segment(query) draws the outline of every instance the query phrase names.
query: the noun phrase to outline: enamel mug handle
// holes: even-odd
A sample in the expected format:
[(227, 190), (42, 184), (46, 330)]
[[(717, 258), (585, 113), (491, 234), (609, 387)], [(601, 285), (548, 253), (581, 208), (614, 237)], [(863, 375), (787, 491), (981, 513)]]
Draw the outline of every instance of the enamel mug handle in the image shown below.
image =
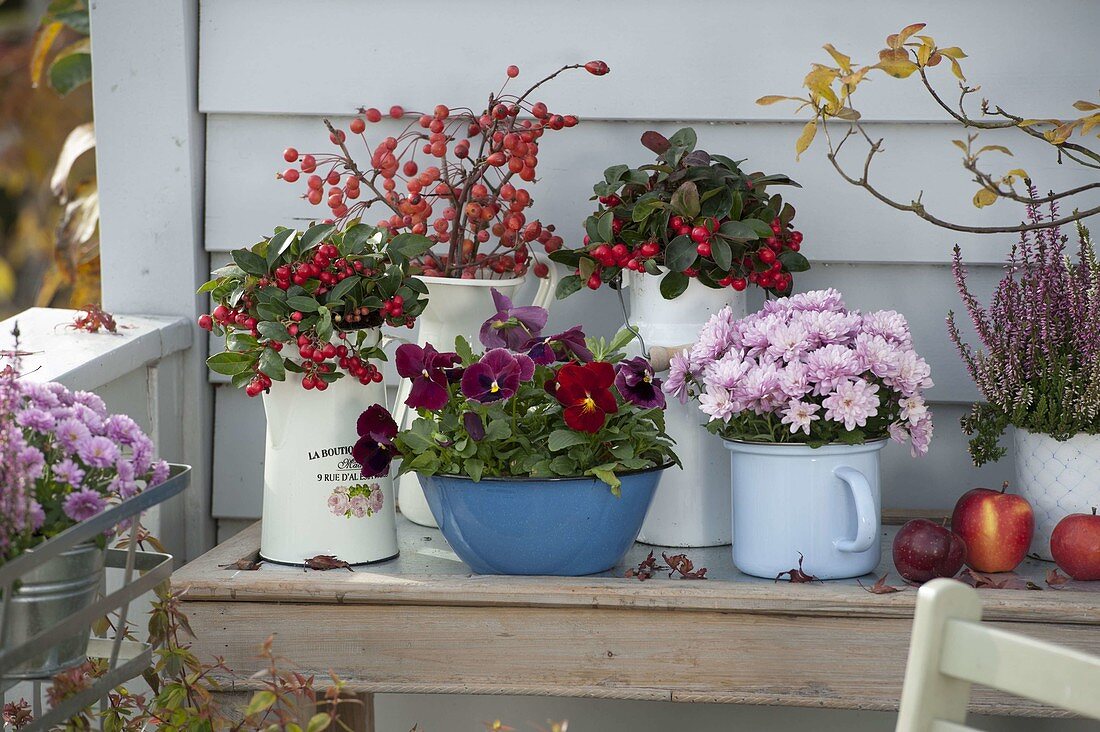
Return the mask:
[(833, 544), (839, 551), (856, 553), (868, 550), (877, 538), (878, 532), (877, 512), (869, 483), (861, 472), (848, 466), (839, 466), (833, 470), (834, 475), (843, 481), (854, 496), (858, 527), (855, 539), (837, 538)]
[(555, 298), (559, 275), (558, 269), (556, 263), (548, 260), (548, 277), (539, 280), (539, 287), (532, 301), (532, 305), (548, 310)]
[[(395, 401), (391, 413), (399, 429), (404, 429), (404, 422), (408, 409), (404, 402), (411, 388), (411, 381), (405, 379), (401, 379), (395, 397)], [(395, 336), (383, 335), (380, 344), (381, 348), (385, 349), (395, 343), (405, 344), (411, 342), (406, 339)]]

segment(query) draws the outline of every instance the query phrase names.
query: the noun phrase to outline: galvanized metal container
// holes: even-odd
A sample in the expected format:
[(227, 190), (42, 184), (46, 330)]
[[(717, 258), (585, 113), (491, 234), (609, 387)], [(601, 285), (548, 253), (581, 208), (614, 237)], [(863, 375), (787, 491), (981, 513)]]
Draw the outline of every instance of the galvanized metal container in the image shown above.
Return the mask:
[[(17, 646), (93, 603), (104, 575), (104, 550), (91, 543), (84, 543), (70, 549), (23, 575), (11, 599), (7, 645)], [(49, 647), (6, 673), (6, 678), (45, 678), (84, 662), (86, 657), (90, 628), (85, 628), (51, 642)]]

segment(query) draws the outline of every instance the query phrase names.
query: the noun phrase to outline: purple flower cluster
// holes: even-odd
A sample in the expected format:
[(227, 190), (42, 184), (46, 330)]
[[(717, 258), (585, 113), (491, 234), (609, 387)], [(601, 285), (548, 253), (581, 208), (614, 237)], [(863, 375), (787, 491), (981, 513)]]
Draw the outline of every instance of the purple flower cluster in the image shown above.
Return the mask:
[(110, 415), (102, 399), (90, 392), (71, 391), (59, 383), (23, 383), (10, 368), (0, 379), (0, 510), (3, 514), (3, 535), (0, 539), (0, 552), (11, 557), (42, 538), (100, 513), (113, 502), (123, 500), (168, 478), (168, 464), (154, 459), (154, 445), (133, 420), (125, 415)]
[[(1057, 227), (1021, 233), (1020, 242), (1012, 248), (1005, 267), (1005, 275), (996, 288), (987, 310), (969, 290), (959, 247), (955, 248), (954, 271), (957, 286), (982, 347), (975, 351), (964, 339), (952, 312), (948, 317), (949, 332), (977, 387), (992, 409), (1012, 424), (1064, 438), (1080, 431), (1100, 433), (1100, 267), (1086, 229), (1079, 226), (1077, 260), (1067, 258), (1066, 239)], [(1028, 221), (1036, 225), (1059, 218), (1057, 208), (1052, 202), (1047, 220), (1035, 204), (1027, 206)], [(1032, 187), (1029, 192), (1034, 200), (1038, 192)]]
[(821, 442), (839, 438), (840, 433), (860, 431), (867, 440), (889, 435), (900, 442), (911, 439), (913, 455), (927, 453), (932, 434), (932, 418), (921, 392), (932, 385), (929, 365), (914, 352), (906, 318), (891, 310), (866, 314), (846, 309), (839, 292), (829, 289), (768, 301), (761, 311), (737, 320), (728, 307), (711, 317), (689, 351), (675, 355), (663, 390), (685, 402), (693, 396), (710, 420), (719, 422), (719, 433), (730, 439), (759, 439), (765, 434), (777, 441)]

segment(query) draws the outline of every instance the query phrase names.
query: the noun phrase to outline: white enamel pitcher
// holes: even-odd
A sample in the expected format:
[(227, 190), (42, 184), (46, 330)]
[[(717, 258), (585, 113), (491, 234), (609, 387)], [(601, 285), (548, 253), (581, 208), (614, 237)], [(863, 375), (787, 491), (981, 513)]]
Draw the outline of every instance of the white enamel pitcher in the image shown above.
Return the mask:
[[(387, 405), (384, 382), (365, 385), (346, 374), (323, 391), (302, 389), (300, 374), (288, 372), (286, 381), (274, 382), (263, 398), (267, 421), (265, 456), (261, 558), (275, 562), (298, 565), (317, 555), (331, 555), (350, 564), (377, 562), (397, 556), (395, 489), (391, 476), (365, 479), (350, 451), (357, 440), (357, 418), (373, 404)], [(377, 344), (383, 342), (378, 328), (367, 331)]]
[[(525, 277), (510, 279), (466, 279), (420, 276), (429, 289), (427, 306), (417, 320), (419, 326), (417, 345), (430, 343), (440, 351), (452, 351), (456, 337), (463, 335), (477, 351), (479, 344), (478, 336), (482, 323), (496, 312), (490, 289), (495, 288), (518, 305), (515, 299), (526, 281)], [(398, 478), (400, 510), (405, 517), (419, 525), (437, 527), (416, 474), (407, 474)], [(558, 277), (556, 265), (550, 263), (548, 277), (539, 281), (539, 285), (531, 304), (548, 310), (554, 298)], [(398, 390), (394, 413), (398, 425), (404, 430), (415, 418), (415, 411), (408, 409), (404, 403), (412, 383), (403, 379)]]

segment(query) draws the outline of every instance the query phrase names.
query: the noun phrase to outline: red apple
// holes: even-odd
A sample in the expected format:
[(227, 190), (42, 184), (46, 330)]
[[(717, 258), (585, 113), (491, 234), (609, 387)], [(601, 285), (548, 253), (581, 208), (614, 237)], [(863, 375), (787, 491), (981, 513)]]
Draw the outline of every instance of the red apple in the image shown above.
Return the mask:
[(915, 519), (906, 523), (894, 538), (892, 552), (895, 565), (900, 575), (911, 582), (922, 583), (938, 577), (953, 577), (962, 567), (966, 559), (967, 549), (963, 539), (957, 534), (943, 526), (927, 519)]
[(1076, 513), (1068, 515), (1059, 522), (1052, 533), (1050, 544), (1051, 554), (1058, 567), (1075, 580), (1100, 580), (1100, 518), (1097, 514), (1097, 509), (1093, 508), (1091, 514)]
[(1025, 557), (1030, 545), (1034, 528), (1033, 510), (1027, 500), (1018, 495), (1006, 493), (1007, 482), (1000, 492), (985, 488), (975, 488), (963, 494), (955, 506), (951, 521), (952, 530), (961, 536), (967, 547), (967, 564), (976, 571), (993, 573), (1013, 571)]

